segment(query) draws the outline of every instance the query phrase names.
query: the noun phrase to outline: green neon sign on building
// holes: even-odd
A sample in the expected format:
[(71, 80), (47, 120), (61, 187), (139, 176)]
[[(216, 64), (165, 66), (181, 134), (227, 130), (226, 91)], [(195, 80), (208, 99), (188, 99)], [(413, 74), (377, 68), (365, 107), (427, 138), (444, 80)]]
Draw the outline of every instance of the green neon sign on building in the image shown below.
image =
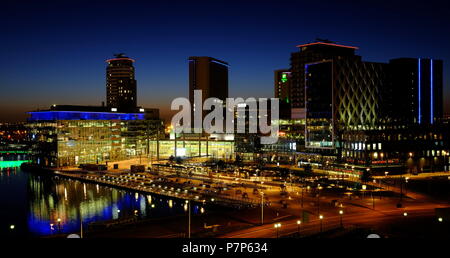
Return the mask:
[(283, 83), (287, 82), (288, 78), (287, 79), (287, 75), (288, 74), (284, 73), (283, 72), (281, 80)]

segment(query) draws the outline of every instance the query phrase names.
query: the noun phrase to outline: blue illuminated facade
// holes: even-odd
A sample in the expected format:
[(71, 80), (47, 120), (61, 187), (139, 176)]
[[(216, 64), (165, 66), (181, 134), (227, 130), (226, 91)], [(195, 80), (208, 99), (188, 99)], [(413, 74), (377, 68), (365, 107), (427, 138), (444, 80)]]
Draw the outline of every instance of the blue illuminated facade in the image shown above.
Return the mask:
[(431, 101), (430, 108), (430, 123), (433, 124), (434, 120), (434, 98), (433, 81), (433, 61), (431, 58), (430, 63), (430, 97)]
[(81, 164), (98, 164), (132, 158), (141, 153), (145, 153), (148, 148), (145, 140), (148, 135), (156, 135), (162, 124), (161, 120), (150, 117), (158, 112), (144, 112), (146, 111), (128, 113), (122, 112), (108, 111), (106, 107), (74, 106), (58, 106), (54, 105), (48, 110), (27, 112), (30, 116), (26, 125), (29, 131), (29, 138), (32, 143), (31, 162), (44, 167), (77, 166)]
[(32, 116), (27, 120), (32, 121), (44, 121), (67, 120), (145, 120), (145, 113), (124, 113), (102, 112), (92, 112), (70, 111), (36, 111), (28, 113)]
[(442, 60), (426, 58), (399, 58), (390, 60), (390, 77), (389, 88), (386, 92), (387, 98), (384, 99), (389, 99), (388, 114), (397, 125), (418, 124), (425, 125), (436, 124), (443, 116), (443, 64)]
[(421, 73), (422, 75), (421, 68), (421, 60), (419, 57), (418, 62), (418, 123), (421, 124), (421, 91)]

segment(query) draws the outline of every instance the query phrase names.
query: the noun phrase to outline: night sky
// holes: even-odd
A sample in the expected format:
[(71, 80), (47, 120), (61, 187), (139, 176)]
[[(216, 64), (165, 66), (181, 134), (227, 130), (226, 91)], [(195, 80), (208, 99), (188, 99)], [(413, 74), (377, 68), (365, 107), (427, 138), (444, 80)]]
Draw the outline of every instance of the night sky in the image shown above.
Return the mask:
[(283, 1), (108, 1), (37, 1), (31, 2), (15, 0), (2, 3), (0, 43), (2, 56), (0, 68), (0, 121), (25, 121), (25, 112), (39, 108), (47, 108), (52, 104), (69, 104), (100, 105), (105, 98), (105, 61), (115, 53), (122, 52), (135, 59), (136, 75), (138, 86), (138, 103), (146, 107), (158, 107), (166, 119), (172, 98), (188, 95), (188, 56), (210, 56), (226, 61), (231, 65), (229, 83), (231, 96), (254, 97), (273, 97), (273, 70), (289, 67), (290, 53), (297, 51), (296, 45), (313, 41), (317, 38), (323, 38), (358, 47), (357, 53), (367, 61), (387, 62), (390, 58), (405, 57), (439, 58), (444, 60), (444, 76), (446, 112), (450, 112), (450, 49), (450, 7), (445, 5), (445, 1), (424, 1), (420, 3), (387, 1), (381, 5), (379, 0), (364, 4), (353, 1)]

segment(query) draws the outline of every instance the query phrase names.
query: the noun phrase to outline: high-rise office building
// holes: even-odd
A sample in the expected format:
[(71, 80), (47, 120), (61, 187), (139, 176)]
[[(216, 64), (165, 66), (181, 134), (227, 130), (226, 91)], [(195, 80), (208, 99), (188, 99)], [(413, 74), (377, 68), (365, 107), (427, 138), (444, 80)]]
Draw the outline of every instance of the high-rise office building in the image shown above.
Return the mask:
[(301, 114), (304, 114), (305, 102), (305, 65), (309, 63), (332, 59), (332, 58), (336, 58), (355, 55), (354, 54), (356, 47), (340, 45), (327, 40), (322, 40), (315, 42), (306, 44), (298, 45), (299, 51), (291, 54), (291, 67), (290, 100), (292, 111), (292, 118), (303, 118)]
[(389, 65), (389, 71), (390, 87), (387, 88), (385, 94), (386, 101), (385, 116), (389, 118), (389, 122), (399, 124), (433, 124), (443, 118), (443, 64), (442, 60), (415, 58), (400, 58), (390, 60)]
[(192, 104), (194, 101), (194, 90), (202, 90), (202, 101), (208, 98), (213, 97), (220, 99), (225, 101), (228, 96), (228, 70), (229, 66), (226, 62), (210, 57), (189, 57), (189, 98)]
[(445, 158), (448, 148), (448, 128), (441, 121), (443, 116), (442, 81), (442, 60), (407, 58), (394, 59), (387, 63), (363, 62), (360, 56), (350, 54), (345, 56), (340, 55), (305, 64), (305, 106), (306, 110), (305, 145), (309, 152), (334, 155), (341, 161), (352, 165), (369, 167), (379, 172), (386, 168), (399, 171), (407, 169), (410, 173), (448, 169), (449, 165)]
[(107, 106), (114, 109), (121, 111), (130, 111), (135, 109), (137, 105), (137, 93), (135, 75), (135, 70), (133, 64), (135, 61), (128, 57), (124, 56), (124, 54), (116, 54), (115, 58), (106, 60), (108, 64), (106, 71)]
[[(223, 105), (228, 97), (228, 73), (229, 63), (210, 57), (203, 56), (199, 57), (193, 56), (195, 57), (189, 57), (189, 99), (191, 104), (194, 105), (194, 90), (202, 90), (202, 104), (208, 98), (217, 98), (223, 101)], [(202, 111), (202, 121), (209, 111)], [(195, 106), (191, 109), (195, 111)], [(192, 125), (194, 125), (193, 118), (192, 119)], [(191, 115), (195, 115), (193, 111)]]
[(275, 70), (274, 73), (274, 92), (275, 97), (280, 99), (280, 102), (290, 103), (290, 90), (291, 72), (287, 69), (281, 69), (279, 70)]
[(344, 130), (367, 130), (373, 128), (377, 125), (379, 117), (379, 108), (381, 100), (380, 92), (386, 81), (386, 68), (387, 64), (362, 61), (360, 56), (354, 54), (354, 47), (340, 46), (333, 44), (331, 50), (326, 43), (326, 48), (320, 47), (328, 53), (322, 56), (328, 55), (331, 51), (336, 54), (320, 61), (305, 64), (306, 132), (306, 147), (315, 148), (327, 148), (334, 149), (338, 145), (340, 132)]
[(279, 99), (280, 115), (280, 119), (291, 119), (290, 95), (291, 72), (287, 69), (274, 70), (274, 96)]

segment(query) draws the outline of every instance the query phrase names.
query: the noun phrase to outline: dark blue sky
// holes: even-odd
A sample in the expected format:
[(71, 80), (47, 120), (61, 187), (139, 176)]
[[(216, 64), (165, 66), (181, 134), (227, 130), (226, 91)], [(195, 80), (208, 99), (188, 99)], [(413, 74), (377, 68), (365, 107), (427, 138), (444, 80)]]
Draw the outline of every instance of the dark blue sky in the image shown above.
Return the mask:
[(136, 75), (138, 82), (138, 103), (147, 107), (160, 107), (164, 115), (173, 98), (188, 95), (187, 57), (205, 55), (224, 60), (230, 63), (230, 96), (269, 97), (273, 95), (273, 70), (288, 67), (291, 52), (297, 51), (295, 45), (313, 41), (318, 37), (360, 47), (357, 52), (364, 60), (386, 62), (391, 58), (402, 57), (427, 57), (444, 59), (445, 103), (449, 99), (450, 53), (449, 49), (450, 31), (449, 6), (445, 6), (445, 1), (399, 2), (395, 1), (359, 3), (355, 1), (192, 1), (64, 1), (44, 2), (9, 1), (2, 6), (0, 43), (2, 56), (0, 68), (0, 121), (17, 121), (25, 118), (24, 111), (45, 108), (52, 104), (84, 104), (99, 105), (105, 98), (105, 60), (118, 52), (123, 52), (135, 59)]

